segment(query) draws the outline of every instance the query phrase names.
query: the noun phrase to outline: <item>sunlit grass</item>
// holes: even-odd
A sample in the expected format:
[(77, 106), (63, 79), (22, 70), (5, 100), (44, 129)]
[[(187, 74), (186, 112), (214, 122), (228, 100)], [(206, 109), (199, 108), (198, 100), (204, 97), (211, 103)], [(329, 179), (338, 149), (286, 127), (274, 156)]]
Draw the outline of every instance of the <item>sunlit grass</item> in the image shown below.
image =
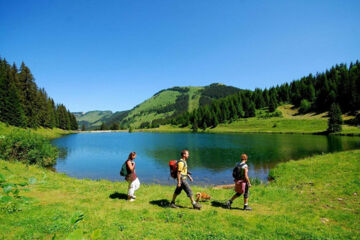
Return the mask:
[[(75, 131), (65, 130), (57, 128), (56, 128), (51, 129), (39, 127), (41, 128), (33, 129), (28, 129), (33, 133), (38, 134), (48, 139), (53, 139), (61, 137), (68, 134), (75, 133), (77, 132)], [(0, 135), (6, 135), (8, 134), (15, 129), (22, 129), (0, 122)]]
[(67, 237), (91, 239), (359, 239), (360, 235), (359, 203), (360, 185), (360, 151), (333, 153), (280, 164), (270, 173), (276, 179), (268, 184), (251, 187), (249, 204), (254, 208), (252, 212), (241, 211), (242, 199), (236, 200), (232, 206), (236, 209), (228, 210), (220, 206), (233, 195), (232, 189), (215, 189), (193, 186), (193, 192), (204, 191), (212, 196), (211, 201), (202, 203), (203, 209), (199, 211), (191, 209), (191, 205), (184, 193), (179, 196), (177, 203), (185, 208), (173, 209), (167, 207), (175, 186), (142, 185), (136, 193), (137, 197), (136, 201), (131, 203), (126, 201), (127, 183), (123, 182), (96, 181), (75, 179), (34, 166), (26, 166), (20, 163), (11, 163), (0, 160), (0, 173), (8, 183), (32, 182), (19, 191), (19, 195), (29, 197), (18, 205), (18, 209), (10, 213), (2, 209), (0, 216), (0, 239), (23, 239), (46, 238), (63, 239)]

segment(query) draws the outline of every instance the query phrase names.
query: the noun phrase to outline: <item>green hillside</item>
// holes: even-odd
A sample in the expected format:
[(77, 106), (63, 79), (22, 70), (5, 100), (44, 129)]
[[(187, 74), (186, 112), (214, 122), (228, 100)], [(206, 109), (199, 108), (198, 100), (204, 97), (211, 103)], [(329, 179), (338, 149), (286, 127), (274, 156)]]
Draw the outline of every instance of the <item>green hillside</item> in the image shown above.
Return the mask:
[(79, 126), (85, 125), (86, 127), (86, 129), (93, 129), (100, 126), (102, 122), (104, 122), (108, 120), (113, 114), (111, 111), (89, 111), (91, 112), (81, 113), (74, 113), (75, 116), (78, 122)]
[(121, 128), (129, 128), (129, 126), (136, 128), (143, 128), (160, 124), (162, 124), (164, 120), (177, 116), (185, 112), (190, 112), (201, 106), (208, 104), (215, 99), (218, 99), (235, 93), (240, 91), (240, 89), (230, 86), (222, 85), (224, 84), (215, 83), (208, 86), (202, 87), (173, 87), (159, 91), (150, 98), (128, 111), (117, 112), (113, 113), (110, 111), (93, 111), (85, 113), (74, 113), (77, 119), (79, 126), (85, 125), (87, 129), (97, 129), (104, 122), (108, 128), (117, 122)]
[(150, 98), (132, 109), (125, 118), (121, 120), (121, 125), (124, 127), (132, 126), (136, 128), (149, 126), (160, 123), (166, 119), (174, 117), (186, 112), (192, 111), (200, 106), (206, 105), (215, 99), (221, 98), (238, 92), (241, 89), (216, 83), (203, 87), (175, 87), (160, 91)]

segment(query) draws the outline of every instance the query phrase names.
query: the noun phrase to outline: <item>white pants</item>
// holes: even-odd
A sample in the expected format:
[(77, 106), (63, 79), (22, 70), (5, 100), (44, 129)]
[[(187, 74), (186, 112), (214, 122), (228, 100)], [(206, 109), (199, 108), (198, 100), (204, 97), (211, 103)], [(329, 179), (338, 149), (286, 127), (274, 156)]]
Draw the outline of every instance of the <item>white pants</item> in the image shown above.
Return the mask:
[(129, 181), (128, 180), (129, 184), (128, 191), (128, 196), (134, 196), (134, 192), (138, 189), (139, 189), (140, 185), (140, 182), (138, 178), (135, 179), (135, 180), (131, 182)]

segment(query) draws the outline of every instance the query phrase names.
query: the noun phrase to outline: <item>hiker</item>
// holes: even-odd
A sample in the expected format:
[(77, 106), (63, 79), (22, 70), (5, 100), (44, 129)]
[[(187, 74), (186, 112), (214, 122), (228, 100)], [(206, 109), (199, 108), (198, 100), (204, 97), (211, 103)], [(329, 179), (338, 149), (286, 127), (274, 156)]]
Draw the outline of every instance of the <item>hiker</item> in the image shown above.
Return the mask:
[(194, 200), (192, 191), (187, 181), (187, 177), (192, 183), (193, 180), (187, 169), (187, 161), (189, 157), (189, 152), (188, 150), (185, 150), (181, 151), (181, 158), (177, 163), (177, 186), (173, 195), (172, 202), (171, 200), (170, 207), (174, 208), (178, 208), (178, 207), (175, 203), (176, 198), (181, 192), (183, 190), (185, 191), (187, 195), (190, 199), (194, 209), (196, 209), (200, 210), (202, 206), (200, 205)]
[(241, 154), (241, 162), (236, 164), (236, 165), (233, 171), (233, 175), (235, 184), (235, 192), (236, 192), (230, 200), (226, 203), (226, 207), (231, 210), (231, 205), (235, 199), (239, 197), (243, 194), (244, 194), (244, 206), (243, 210), (252, 210), (252, 208), (248, 206), (248, 203), (249, 189), (251, 186), (250, 180), (248, 176), (248, 167), (247, 163), (248, 157), (246, 154)]
[(135, 200), (136, 199), (136, 195), (135, 197), (134, 193), (140, 186), (140, 182), (136, 175), (135, 168), (135, 162), (136, 154), (135, 152), (131, 152), (129, 155), (127, 160), (126, 161), (127, 175), (125, 176), (125, 180), (129, 183), (128, 192), (128, 200), (131, 202)]

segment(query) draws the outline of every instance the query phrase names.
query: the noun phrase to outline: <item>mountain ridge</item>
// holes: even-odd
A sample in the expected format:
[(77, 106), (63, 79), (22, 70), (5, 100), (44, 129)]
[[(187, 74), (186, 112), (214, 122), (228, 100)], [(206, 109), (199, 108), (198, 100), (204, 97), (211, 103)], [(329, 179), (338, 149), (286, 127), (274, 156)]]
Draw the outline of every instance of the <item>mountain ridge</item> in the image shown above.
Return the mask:
[(149, 126), (160, 123), (165, 119), (175, 117), (185, 112), (191, 112), (199, 107), (210, 103), (214, 100), (220, 98), (233, 94), (242, 90), (238, 88), (219, 83), (215, 83), (205, 86), (183, 86), (185, 87), (176, 86), (158, 91), (151, 97), (129, 110), (115, 112), (107, 111), (89, 111), (82, 115), (83, 112), (76, 112), (75, 115), (80, 126), (85, 125), (86, 129), (99, 129), (103, 123), (104, 123), (107, 128), (117, 123), (119, 128), (125, 129), (131, 126), (136, 128)]

